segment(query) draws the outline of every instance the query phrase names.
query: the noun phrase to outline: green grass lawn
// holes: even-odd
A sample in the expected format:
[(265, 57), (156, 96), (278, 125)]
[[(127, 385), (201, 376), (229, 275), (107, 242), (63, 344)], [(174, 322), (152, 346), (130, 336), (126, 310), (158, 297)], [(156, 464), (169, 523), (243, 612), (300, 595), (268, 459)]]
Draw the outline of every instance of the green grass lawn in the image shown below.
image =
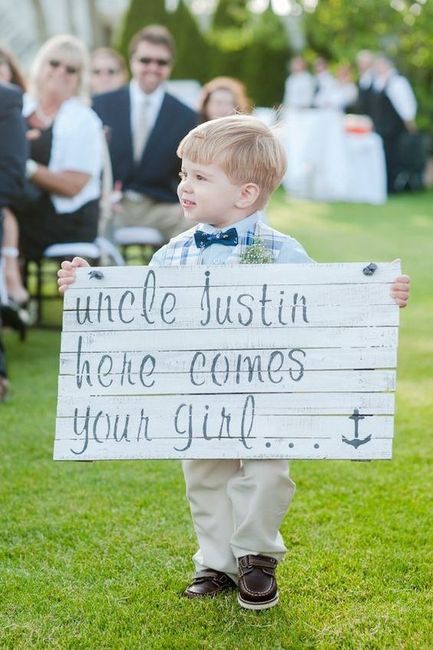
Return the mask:
[(388, 261), (400, 257), (414, 284), (409, 308), (402, 312), (398, 377), (396, 435), (392, 462), (293, 461), (292, 472), (298, 492), (282, 529), (290, 552), (278, 571), (282, 603), (271, 611), (256, 613), (238, 609), (234, 593), (214, 601), (191, 602), (179, 596), (192, 572), (191, 556), (196, 549), (178, 461), (55, 463), (51, 460), (54, 433), (59, 337), (55, 332), (31, 331), (28, 342), (20, 344), (12, 333), (6, 337), (13, 387), (9, 401), (0, 407), (0, 648), (167, 649), (368, 649), (433, 649), (432, 568), (433, 336), (433, 193), (393, 198), (386, 206), (330, 205), (288, 201), (278, 192), (268, 211), (272, 225), (298, 238), (317, 261)]

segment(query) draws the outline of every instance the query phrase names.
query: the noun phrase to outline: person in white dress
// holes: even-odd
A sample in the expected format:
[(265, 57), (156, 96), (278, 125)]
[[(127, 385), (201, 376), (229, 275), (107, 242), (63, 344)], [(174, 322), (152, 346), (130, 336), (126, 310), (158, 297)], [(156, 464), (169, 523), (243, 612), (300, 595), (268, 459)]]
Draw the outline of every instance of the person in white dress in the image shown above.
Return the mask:
[(286, 81), (283, 104), (286, 109), (303, 109), (312, 107), (315, 85), (313, 76), (307, 69), (307, 65), (305, 59), (301, 56), (295, 56), (290, 62), (290, 73)]

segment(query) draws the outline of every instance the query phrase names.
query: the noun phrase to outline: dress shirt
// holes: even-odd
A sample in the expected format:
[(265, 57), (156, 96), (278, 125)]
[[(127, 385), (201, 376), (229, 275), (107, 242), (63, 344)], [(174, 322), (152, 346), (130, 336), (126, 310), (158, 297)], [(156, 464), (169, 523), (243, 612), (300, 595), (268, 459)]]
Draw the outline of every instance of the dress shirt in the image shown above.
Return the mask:
[(406, 78), (393, 71), (390, 76), (384, 77), (375, 77), (373, 87), (375, 91), (380, 92), (384, 90), (395, 109), (403, 121), (412, 121), (416, 118), (417, 104), (416, 99), (410, 84)]
[(316, 74), (315, 78), (316, 90), (313, 101), (313, 105), (318, 108), (326, 108), (330, 107), (330, 99), (336, 85), (336, 78), (328, 71), (324, 71)]
[(161, 108), (165, 93), (165, 89), (163, 85), (159, 86), (153, 93), (145, 94), (140, 88), (137, 82), (133, 79), (130, 83), (129, 87), (130, 91), (131, 121), (131, 128), (133, 132), (139, 122), (139, 114), (143, 109), (144, 105), (147, 104), (146, 113), (146, 119), (148, 126), (148, 133), (152, 130), (154, 126)]
[(327, 97), (327, 107), (342, 111), (351, 106), (356, 102), (358, 95), (358, 90), (356, 85), (353, 82), (341, 83), (337, 80), (333, 87), (329, 91)]
[[(278, 263), (308, 263), (313, 261), (308, 255), (302, 246), (294, 238), (288, 238), (287, 242), (282, 247), (278, 257)], [(198, 224), (198, 228), (205, 232), (213, 234), (221, 231), (223, 232), (235, 227), (240, 238), (249, 230), (254, 229), (256, 222), (260, 220), (263, 221), (263, 216), (261, 212), (256, 212), (251, 215), (222, 229), (217, 228), (209, 224)], [(234, 249), (233, 247), (228, 247), (217, 244), (213, 244), (202, 251), (202, 265), (224, 265), (232, 254)], [(151, 266), (163, 266), (164, 247), (154, 254), (151, 261)]]
[(370, 89), (372, 85), (374, 80), (374, 75), (372, 70), (367, 70), (359, 77), (359, 81), (358, 84), (360, 89), (365, 90)]

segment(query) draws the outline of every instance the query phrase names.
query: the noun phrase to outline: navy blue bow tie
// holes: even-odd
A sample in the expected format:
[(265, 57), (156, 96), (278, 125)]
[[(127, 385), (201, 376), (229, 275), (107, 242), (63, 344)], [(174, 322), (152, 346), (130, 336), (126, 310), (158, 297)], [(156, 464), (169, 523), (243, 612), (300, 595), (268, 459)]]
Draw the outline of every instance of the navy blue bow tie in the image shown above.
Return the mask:
[(209, 233), (199, 230), (194, 233), (194, 237), (196, 245), (199, 249), (204, 249), (213, 244), (220, 244), (226, 246), (236, 246), (238, 243), (238, 236), (236, 228), (231, 228), (225, 232), (218, 232), (214, 234)]

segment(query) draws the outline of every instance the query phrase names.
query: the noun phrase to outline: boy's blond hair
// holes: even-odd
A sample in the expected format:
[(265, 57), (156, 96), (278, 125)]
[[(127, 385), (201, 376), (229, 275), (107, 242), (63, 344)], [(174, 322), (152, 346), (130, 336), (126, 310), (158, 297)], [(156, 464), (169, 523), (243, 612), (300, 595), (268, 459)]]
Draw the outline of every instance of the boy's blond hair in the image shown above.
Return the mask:
[(198, 126), (189, 132), (180, 143), (176, 154), (181, 158), (186, 158), (194, 162), (204, 164), (219, 164), (231, 182), (239, 185), (250, 182), (255, 183), (260, 189), (258, 207), (263, 207), (266, 203), (274, 189), (279, 185), (286, 171), (287, 161), (284, 149), (272, 130), (261, 121), (251, 116), (241, 115), (235, 115), (209, 121)]

